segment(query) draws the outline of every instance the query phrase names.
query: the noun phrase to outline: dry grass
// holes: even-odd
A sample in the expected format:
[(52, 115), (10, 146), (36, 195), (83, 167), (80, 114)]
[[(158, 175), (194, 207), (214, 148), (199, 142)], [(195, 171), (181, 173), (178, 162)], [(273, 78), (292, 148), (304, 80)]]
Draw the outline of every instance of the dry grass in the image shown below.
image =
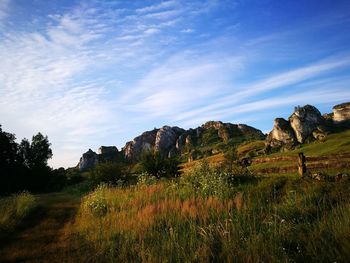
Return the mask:
[[(92, 247), (95, 255), (91, 255), (92, 261), (99, 262), (271, 262), (287, 262), (294, 261), (301, 262), (305, 259), (311, 262), (330, 261), (344, 262), (350, 255), (347, 249), (350, 245), (348, 226), (350, 196), (347, 189), (350, 185), (349, 179), (341, 183), (321, 182), (283, 177), (263, 178), (260, 183), (251, 183), (243, 187), (238, 185), (239, 191), (233, 188), (231, 197), (213, 194), (203, 195), (186, 186), (183, 182), (160, 182), (151, 186), (144, 185), (122, 189), (103, 186), (84, 198), (83, 202), (73, 228), (82, 240), (87, 240)], [(103, 213), (93, 211), (102, 207)]]

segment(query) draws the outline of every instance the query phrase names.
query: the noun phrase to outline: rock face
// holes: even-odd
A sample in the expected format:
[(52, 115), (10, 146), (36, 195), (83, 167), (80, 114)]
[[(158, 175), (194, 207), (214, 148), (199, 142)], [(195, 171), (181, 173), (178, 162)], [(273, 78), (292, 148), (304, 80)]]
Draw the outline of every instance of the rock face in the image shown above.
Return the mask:
[(336, 122), (336, 123), (350, 120), (350, 102), (346, 102), (348, 103), (344, 103), (334, 106), (333, 109), (333, 121)]
[(272, 130), (269, 134), (267, 138), (267, 144), (271, 146), (273, 148), (282, 146), (284, 144), (294, 145), (296, 140), (293, 129), (288, 121), (282, 118), (276, 118), (274, 121), (274, 126)]
[(274, 127), (267, 137), (266, 144), (267, 153), (272, 148), (282, 147), (282, 151), (287, 145), (294, 145), (300, 143), (304, 143), (307, 138), (313, 138), (317, 140), (324, 141), (329, 133), (336, 130), (340, 130), (347, 127), (347, 124), (350, 119), (350, 102), (337, 105), (333, 107), (333, 113), (325, 114), (322, 116), (318, 109), (310, 105), (306, 105), (302, 107), (296, 107), (294, 113), (289, 117), (288, 121), (284, 119), (280, 118), (275, 119)]
[(142, 152), (150, 150), (154, 147), (157, 134), (159, 129), (155, 129), (151, 131), (147, 131), (143, 133), (139, 136), (135, 137), (133, 141), (127, 142), (125, 146), (122, 148), (125, 158), (131, 161), (138, 161), (142, 153)]
[(84, 153), (80, 159), (78, 166), (79, 170), (81, 171), (85, 171), (94, 167), (98, 162), (99, 161), (98, 154), (93, 151), (90, 149), (85, 153)]
[(173, 153), (171, 153), (172, 157), (174, 155), (172, 149), (172, 148), (176, 148), (176, 141), (180, 134), (184, 132), (184, 130), (177, 127), (174, 127), (164, 126), (157, 131), (154, 147), (155, 150), (160, 152), (162, 156), (168, 156), (170, 151)]
[(198, 141), (201, 141), (202, 137), (206, 135), (208, 137), (213, 136), (220, 139), (221, 141), (226, 142), (231, 138), (235, 136), (249, 137), (261, 139), (265, 137), (261, 131), (247, 125), (226, 123), (215, 121), (210, 121), (197, 128), (185, 130), (178, 127), (163, 126), (162, 128), (146, 132), (136, 138), (132, 141), (127, 143), (122, 149), (125, 157), (130, 161), (138, 161), (144, 151), (153, 150), (160, 152), (161, 156), (173, 157), (178, 155), (183, 151), (191, 151)]
[(115, 153), (119, 152), (118, 151), (117, 147), (113, 146), (101, 146), (98, 150), (98, 154), (103, 155), (107, 155)]
[(303, 107), (297, 107), (294, 113), (290, 116), (289, 121), (291, 126), (294, 131), (296, 138), (299, 143), (303, 143), (307, 137), (309, 137), (315, 129), (319, 126), (323, 124), (324, 120), (320, 113), (318, 109), (313, 106), (309, 105), (307, 105)]
[(177, 147), (181, 148), (182, 145), (180, 141), (178, 141), (179, 136), (185, 131), (178, 127), (163, 126), (162, 128), (149, 131), (145, 132), (141, 135), (137, 137), (132, 141), (128, 142), (122, 150), (126, 158), (130, 161), (138, 161), (140, 158), (142, 153), (146, 151), (153, 150), (159, 151), (163, 156), (174, 156), (176, 152)]

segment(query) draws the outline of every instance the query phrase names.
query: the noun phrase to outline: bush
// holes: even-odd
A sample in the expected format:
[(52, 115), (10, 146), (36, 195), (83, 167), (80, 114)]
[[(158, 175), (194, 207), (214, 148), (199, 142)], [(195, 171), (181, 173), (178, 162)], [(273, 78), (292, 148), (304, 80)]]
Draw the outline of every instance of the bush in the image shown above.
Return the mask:
[(90, 172), (89, 176), (90, 178), (89, 179), (93, 181), (95, 184), (104, 183), (119, 184), (123, 182), (126, 178), (126, 174), (125, 167), (122, 165), (118, 163), (113, 163), (109, 162), (107, 163), (100, 163), (96, 165), (94, 169)]
[(158, 178), (163, 177), (173, 177), (178, 175), (178, 167), (179, 163), (178, 159), (174, 158), (166, 158), (162, 156), (159, 152), (155, 151), (150, 151), (142, 154), (140, 164), (140, 168), (141, 172), (144, 172)]

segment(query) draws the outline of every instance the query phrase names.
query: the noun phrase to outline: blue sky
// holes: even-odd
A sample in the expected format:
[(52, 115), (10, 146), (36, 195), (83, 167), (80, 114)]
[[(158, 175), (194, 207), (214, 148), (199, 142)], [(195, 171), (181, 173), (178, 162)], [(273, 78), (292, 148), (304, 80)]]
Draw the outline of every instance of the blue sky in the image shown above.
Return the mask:
[(245, 123), (267, 132), (272, 129), (274, 117), (288, 117), (296, 105), (313, 104), (323, 113), (330, 112), (333, 105), (350, 100), (350, 1), (329, 1), (215, 0), (117, 1), (31, 0), (0, 0), (0, 122), (5, 130), (16, 134), (17, 138), (30, 137), (39, 131), (49, 136), (54, 155), (50, 163), (53, 167), (76, 165), (82, 153), (91, 148), (95, 150), (101, 145), (115, 145), (119, 148), (142, 132), (168, 124), (185, 128), (196, 127), (209, 120), (220, 120), (235, 123)]

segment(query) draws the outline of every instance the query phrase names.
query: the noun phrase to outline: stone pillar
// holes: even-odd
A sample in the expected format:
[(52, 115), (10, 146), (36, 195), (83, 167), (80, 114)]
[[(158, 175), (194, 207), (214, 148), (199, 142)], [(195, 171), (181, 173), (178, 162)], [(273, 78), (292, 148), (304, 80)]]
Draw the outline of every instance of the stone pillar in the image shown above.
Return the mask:
[(298, 173), (300, 177), (304, 177), (307, 171), (306, 166), (306, 159), (303, 153), (302, 152), (298, 154)]

